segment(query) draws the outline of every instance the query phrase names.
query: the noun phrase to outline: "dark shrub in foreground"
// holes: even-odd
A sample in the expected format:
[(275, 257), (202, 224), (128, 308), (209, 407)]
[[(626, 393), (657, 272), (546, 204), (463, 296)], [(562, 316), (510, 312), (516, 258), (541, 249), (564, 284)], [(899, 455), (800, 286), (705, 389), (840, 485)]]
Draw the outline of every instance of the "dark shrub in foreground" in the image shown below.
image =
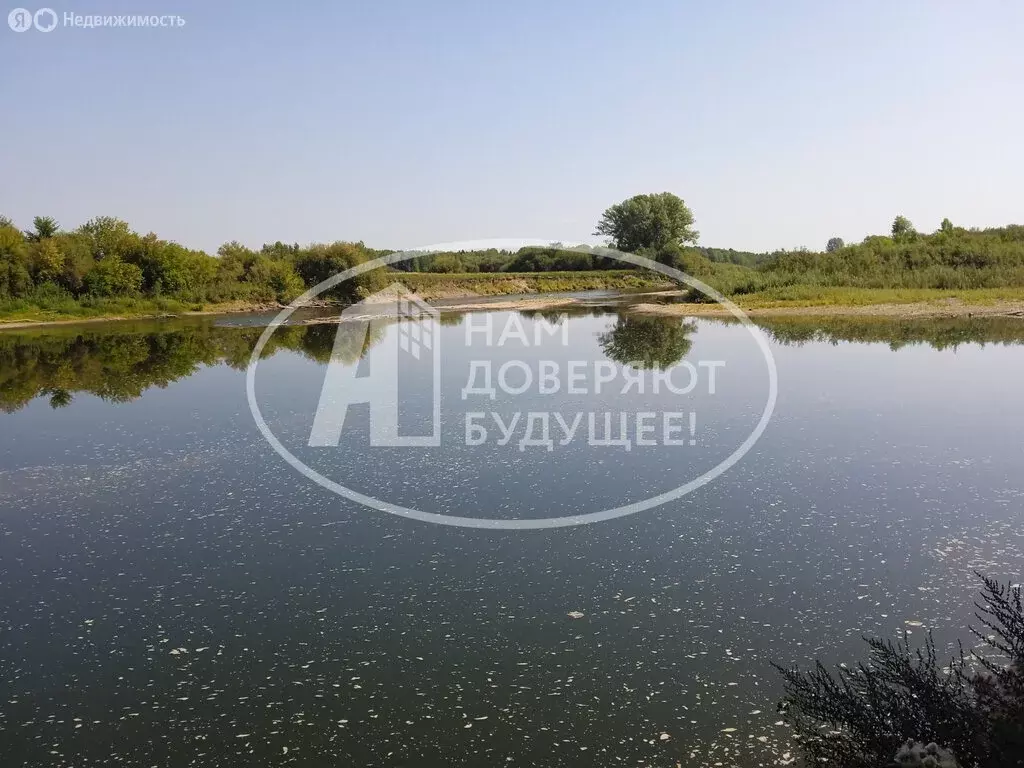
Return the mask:
[(967, 657), (962, 650), (947, 664), (941, 663), (930, 635), (923, 649), (911, 650), (906, 640), (896, 643), (870, 638), (869, 660), (850, 668), (842, 666), (834, 673), (819, 662), (808, 671), (775, 666), (784, 676), (786, 695), (780, 707), (792, 727), (807, 764), (843, 768), (878, 768), (891, 765), (919, 764), (906, 748), (908, 741), (921, 745), (935, 744), (962, 768), (1005, 768), (1024, 765), (1024, 614), (1019, 587), (1011, 587), (981, 576), (984, 583), (976, 616), (981, 626), (970, 630), (982, 643), (982, 650)]

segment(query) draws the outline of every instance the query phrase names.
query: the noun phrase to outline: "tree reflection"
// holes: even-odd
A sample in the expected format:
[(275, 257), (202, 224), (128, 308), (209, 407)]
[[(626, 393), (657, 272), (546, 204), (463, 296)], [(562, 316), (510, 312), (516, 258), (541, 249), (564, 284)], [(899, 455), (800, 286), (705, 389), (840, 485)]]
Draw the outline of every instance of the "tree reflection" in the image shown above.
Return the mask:
[(964, 344), (985, 344), (1018, 345), (1024, 343), (1024, 318), (1016, 316), (983, 316), (920, 318), (839, 316), (810, 318), (778, 316), (774, 317), (757, 317), (752, 320), (776, 342), (788, 346), (800, 346), (810, 343), (824, 343), (837, 345), (843, 342), (864, 343), (886, 343), (893, 351), (908, 346), (923, 344), (937, 350), (955, 349)]
[[(198, 324), (132, 327), (130, 332), (113, 329), (52, 329), (46, 332), (0, 333), (0, 410), (14, 413), (38, 397), (47, 397), (52, 408), (68, 407), (76, 393), (87, 393), (115, 403), (135, 400), (151, 387), (164, 388), (175, 381), (189, 377), (203, 367), (223, 364), (240, 371), (247, 366), (263, 327), (226, 327), (207, 322)], [(383, 338), (386, 329), (380, 324), (371, 324), (369, 334), (365, 323), (332, 323), (279, 327), (262, 350), (263, 359), (288, 350), (320, 363), (327, 362), (336, 349), (342, 362), (355, 363)]]
[(691, 335), (696, 331), (696, 324), (692, 321), (677, 318), (619, 315), (614, 327), (599, 336), (599, 342), (604, 353), (608, 358), (618, 363), (644, 369), (657, 368), (666, 369), (676, 364), (686, 356), (692, 347)]
[(56, 389), (49, 392), (50, 397), (49, 402), (51, 408), (56, 409), (62, 408), (70, 405), (73, 397), (72, 393), (65, 389)]
[[(207, 318), (201, 321), (126, 323), (106, 326), (62, 327), (0, 333), (0, 411), (15, 412), (36, 398), (45, 397), (53, 408), (68, 407), (76, 394), (87, 393), (115, 403), (135, 400), (151, 387), (165, 387), (208, 366), (225, 365), (240, 371), (246, 367), (264, 328), (260, 326), (228, 327)], [(898, 318), (800, 318), (756, 318), (756, 322), (779, 344), (859, 342), (885, 342), (895, 349), (908, 344), (927, 344), (939, 350), (969, 343), (1024, 344), (1024, 319), (1013, 317), (916, 319)], [(678, 318), (620, 314), (613, 325), (598, 337), (601, 348), (610, 360), (643, 368), (670, 368), (690, 353), (696, 323)], [(264, 359), (286, 351), (322, 364), (328, 362), (336, 351), (342, 363), (355, 364), (386, 334), (386, 323), (366, 323), (315, 319), (303, 324), (278, 328), (261, 351)], [(607, 308), (578, 307), (523, 314), (556, 322), (563, 315), (607, 315)], [(463, 315), (448, 311), (441, 316), (441, 325), (456, 326)]]

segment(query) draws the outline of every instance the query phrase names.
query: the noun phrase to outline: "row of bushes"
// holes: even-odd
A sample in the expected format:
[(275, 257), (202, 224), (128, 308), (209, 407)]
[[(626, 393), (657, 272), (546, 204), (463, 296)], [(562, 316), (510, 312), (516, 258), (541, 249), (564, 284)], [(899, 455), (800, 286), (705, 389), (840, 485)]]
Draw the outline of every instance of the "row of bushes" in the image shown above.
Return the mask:
[(585, 245), (566, 247), (555, 244), (550, 247), (527, 246), (515, 251), (492, 249), (469, 251), (458, 251), (419, 255), (395, 265), (396, 269), (406, 272), (454, 274), (482, 273), (567, 272), (621, 268), (621, 263), (600, 255), (595, 248)]
[(846, 287), (868, 289), (925, 289), (960, 290), (1011, 287), (1024, 287), (1024, 225), (980, 230), (958, 228), (948, 225), (929, 236), (910, 231), (891, 236), (870, 236), (860, 243), (822, 252), (803, 250), (776, 253), (753, 268), (733, 264), (715, 263), (703, 258), (698, 249), (680, 249), (655, 255), (660, 260), (675, 264), (700, 277), (726, 295), (764, 293), (795, 286)]
[[(286, 302), (327, 277), (379, 255), (359, 243), (340, 242), (302, 247), (274, 243), (255, 251), (233, 241), (220, 247), (217, 257), (161, 239), (154, 234), (140, 235), (123, 221), (110, 217), (98, 217), (70, 232), (62, 231), (49, 217), (37, 217), (31, 230), (22, 232), (0, 216), (0, 302), (26, 302), (36, 306), (71, 303), (77, 306), (89, 300), (125, 298), (173, 299), (187, 304), (239, 300), (254, 302)], [(334, 295), (344, 298), (359, 297), (385, 278), (371, 273), (341, 285)]]

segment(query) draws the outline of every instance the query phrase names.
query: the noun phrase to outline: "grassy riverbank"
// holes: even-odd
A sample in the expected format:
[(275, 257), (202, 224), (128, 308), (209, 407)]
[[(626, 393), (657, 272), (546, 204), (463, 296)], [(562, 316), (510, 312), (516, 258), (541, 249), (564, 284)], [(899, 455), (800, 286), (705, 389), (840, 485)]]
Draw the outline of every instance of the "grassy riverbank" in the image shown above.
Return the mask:
[(517, 273), (510, 272), (445, 274), (435, 273), (397, 273), (394, 278), (426, 300), (526, 294), (575, 292), (597, 290), (628, 291), (670, 289), (674, 287), (673, 282), (654, 272), (633, 270), (594, 270), (584, 271)]
[[(927, 307), (982, 307), (991, 306), (1004, 302), (1024, 302), (1024, 288), (1018, 287), (968, 289), (831, 287), (811, 285), (792, 285), (747, 294), (735, 295), (728, 297), (742, 308), (750, 310), (797, 309), (822, 309), (824, 314), (829, 314), (827, 310), (892, 305)], [(710, 303), (709, 308), (713, 309), (717, 306)]]
[[(816, 286), (790, 286), (766, 291), (729, 297), (739, 306), (753, 316), (812, 316), (965, 317), (976, 315), (1024, 316), (1024, 288), (1002, 288), (961, 290), (832, 288)], [(645, 291), (682, 290), (657, 276), (625, 270), (582, 273), (533, 273), (457, 274), (399, 273), (391, 276), (428, 301), (448, 301), (450, 309), (531, 309), (564, 307), (578, 303), (570, 296), (531, 297), (536, 294), (565, 294), (592, 290)], [(185, 303), (168, 299), (99, 299), (87, 302), (64, 302), (41, 306), (9, 301), (0, 303), (0, 329), (64, 323), (271, 311), (284, 306), (276, 303), (238, 301), (214, 303)], [(729, 312), (716, 303), (648, 303), (635, 304), (630, 308), (633, 313), (666, 316), (727, 316)], [(472, 299), (505, 295), (518, 297), (499, 304), (476, 304)]]
[(172, 299), (124, 298), (98, 298), (81, 302), (67, 299), (50, 302), (46, 301), (34, 302), (19, 299), (0, 302), (0, 329), (7, 327), (22, 327), (28, 325), (171, 317), (199, 314), (220, 314), (264, 311), (278, 307), (275, 303), (247, 301), (207, 302), (184, 302)]
[[(631, 291), (669, 289), (674, 285), (659, 275), (631, 270), (606, 270), (581, 272), (513, 273), (476, 273), (452, 274), (391, 272), (380, 284), (385, 285), (390, 281), (400, 282), (425, 300), (456, 299), (489, 296), (575, 292), (595, 290)], [(78, 301), (64, 295), (49, 299), (8, 299), (0, 302), (0, 328), (49, 323), (264, 311), (280, 308), (285, 304), (269, 301), (186, 302), (167, 298), (86, 298)]]
[(43, 322), (108, 318), (121, 318), (170, 314), (176, 315), (195, 309), (202, 309), (203, 305), (188, 304), (171, 299), (121, 298), (100, 298), (77, 300), (67, 297), (59, 297), (52, 300), (34, 300), (26, 298), (0, 300), (0, 323)]

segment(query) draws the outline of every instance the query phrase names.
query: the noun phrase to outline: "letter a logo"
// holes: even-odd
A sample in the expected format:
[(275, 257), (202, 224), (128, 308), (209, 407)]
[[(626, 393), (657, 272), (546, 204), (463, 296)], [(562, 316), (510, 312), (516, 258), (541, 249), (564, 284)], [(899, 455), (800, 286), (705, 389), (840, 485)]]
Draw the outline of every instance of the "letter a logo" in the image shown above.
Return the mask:
[(338, 447), (350, 405), (368, 404), (370, 417), (369, 442), (372, 447), (436, 447), (440, 445), (440, 355), (438, 311), (421, 300), (397, 282), (342, 312), (308, 443), (312, 447)]

